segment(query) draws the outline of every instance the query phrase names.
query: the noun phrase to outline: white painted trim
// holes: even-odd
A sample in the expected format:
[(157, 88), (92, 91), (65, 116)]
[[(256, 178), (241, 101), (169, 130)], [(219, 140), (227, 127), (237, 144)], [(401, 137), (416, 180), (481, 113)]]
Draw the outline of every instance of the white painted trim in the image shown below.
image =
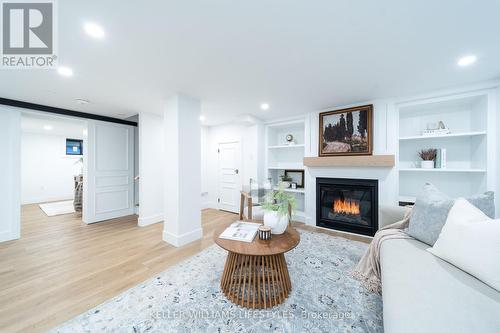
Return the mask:
[(201, 208), (202, 210), (205, 209), (214, 209), (218, 210), (219, 208), (218, 209), (218, 204), (213, 202), (207, 201), (208, 202), (204, 202), (201, 204)]
[(203, 232), (202, 228), (198, 228), (198, 229), (192, 231), (184, 234), (182, 235), (176, 235), (164, 230), (163, 233), (163, 240), (176, 247), (179, 247), (185, 245), (194, 241), (202, 238), (203, 234)]
[(162, 222), (164, 221), (164, 217), (163, 214), (158, 214), (154, 215), (145, 217), (141, 217), (139, 216), (138, 220), (138, 224), (141, 228), (142, 227), (148, 226), (153, 224)]

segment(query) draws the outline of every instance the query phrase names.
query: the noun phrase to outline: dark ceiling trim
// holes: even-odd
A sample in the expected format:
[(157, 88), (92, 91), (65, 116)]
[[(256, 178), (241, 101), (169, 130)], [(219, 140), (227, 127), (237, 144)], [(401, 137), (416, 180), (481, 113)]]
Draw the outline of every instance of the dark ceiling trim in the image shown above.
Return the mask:
[(40, 111), (50, 113), (69, 116), (102, 121), (121, 124), (133, 126), (138, 126), (137, 122), (129, 121), (121, 119), (98, 115), (93, 114), (54, 107), (21, 101), (3, 98), (0, 98), (0, 104), (9, 106), (22, 108)]

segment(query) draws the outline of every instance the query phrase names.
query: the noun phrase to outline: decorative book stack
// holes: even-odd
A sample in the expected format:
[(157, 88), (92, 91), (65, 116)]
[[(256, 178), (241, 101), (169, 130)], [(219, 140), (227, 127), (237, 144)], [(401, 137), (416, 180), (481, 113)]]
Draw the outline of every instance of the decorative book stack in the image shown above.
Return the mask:
[(435, 168), (446, 168), (446, 149), (444, 148), (438, 148), (437, 151), (435, 162)]

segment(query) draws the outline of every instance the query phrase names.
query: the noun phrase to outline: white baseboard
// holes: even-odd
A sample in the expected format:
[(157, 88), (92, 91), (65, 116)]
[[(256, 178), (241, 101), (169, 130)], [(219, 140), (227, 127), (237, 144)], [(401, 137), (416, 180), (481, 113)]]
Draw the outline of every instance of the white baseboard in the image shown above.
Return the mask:
[(0, 243), (3, 242), (20, 239), (20, 232), (16, 231), (8, 231), (6, 232), (0, 232)]
[(204, 202), (203, 204), (202, 202), (201, 209), (218, 209), (218, 205), (216, 203), (208, 202)]
[(164, 221), (164, 217), (163, 214), (157, 214), (155, 215), (144, 217), (139, 216), (138, 221), (138, 225), (142, 227), (147, 226)]
[(201, 228), (192, 231), (184, 234), (182, 235), (176, 235), (171, 233), (164, 230), (163, 233), (163, 240), (176, 247), (179, 247), (192, 242), (196, 240), (201, 239), (203, 235), (203, 232)]

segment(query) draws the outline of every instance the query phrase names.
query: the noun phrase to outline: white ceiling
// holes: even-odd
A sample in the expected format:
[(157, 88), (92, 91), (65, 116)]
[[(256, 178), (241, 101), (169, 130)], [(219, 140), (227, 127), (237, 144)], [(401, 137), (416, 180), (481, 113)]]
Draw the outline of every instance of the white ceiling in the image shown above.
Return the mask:
[[(23, 112), (21, 119), (21, 128), (23, 133), (33, 133), (47, 135), (56, 135), (74, 139), (84, 139), (84, 132), (87, 128), (87, 121), (53, 115), (49, 115), (42, 113), (37, 113)], [(48, 130), (43, 127), (49, 126), (53, 129)]]
[[(375, 98), (420, 93), (500, 77), (499, 0), (354, 1), (328, 0), (307, 1), (274, 0), (232, 1), (228, 0), (208, 1), (179, 0), (175, 1), (110, 1), (87, 0), (83, 1), (59, 1), (59, 64), (73, 67), (74, 77), (62, 77), (52, 70), (2, 70), (0, 74), (0, 96), (122, 118), (141, 112), (161, 112), (165, 100), (179, 91), (201, 99), (208, 124), (228, 122), (243, 114), (252, 114), (263, 119), (277, 118)], [(107, 31), (105, 40), (94, 40), (84, 33), (82, 26), (87, 21), (98, 22)], [(471, 53), (478, 55), (478, 62), (469, 68), (456, 67), (458, 57)], [(82, 106), (75, 103), (74, 98), (89, 99), (91, 104)], [(264, 101), (271, 105), (271, 110), (263, 111), (258, 107)]]

